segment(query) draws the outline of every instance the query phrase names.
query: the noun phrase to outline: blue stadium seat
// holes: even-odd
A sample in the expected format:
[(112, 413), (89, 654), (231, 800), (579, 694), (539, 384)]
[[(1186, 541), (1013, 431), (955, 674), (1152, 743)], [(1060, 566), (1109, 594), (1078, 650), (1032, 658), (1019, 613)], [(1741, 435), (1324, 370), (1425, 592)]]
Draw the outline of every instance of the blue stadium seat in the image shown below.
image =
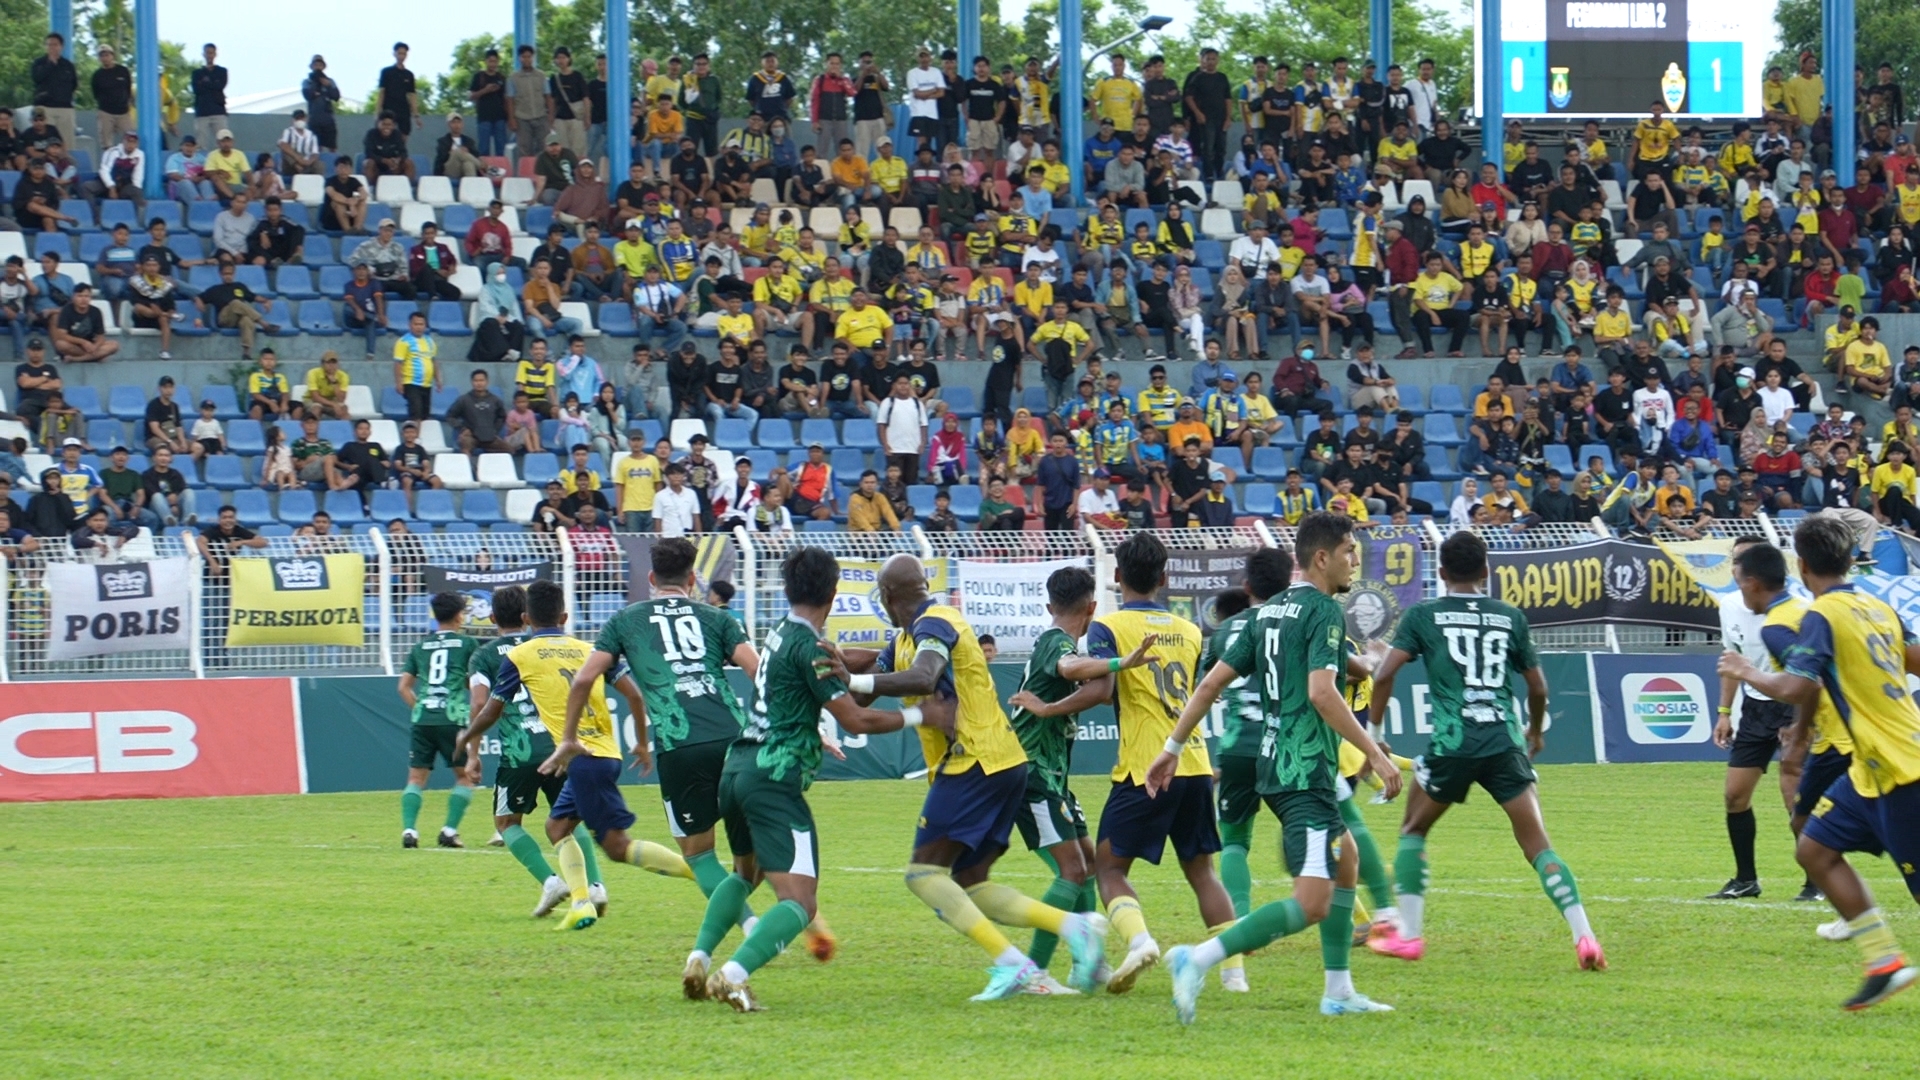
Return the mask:
[(801, 531), (816, 532), (837, 532), (842, 530), (842, 525), (834, 521), (808, 519), (800, 525)]
[(412, 303), (390, 303), (386, 307), (386, 332), (396, 335), (403, 335), (409, 332), (410, 317), (419, 309)]
[(832, 420), (823, 418), (808, 418), (801, 421), (799, 444), (803, 449), (817, 442), (825, 448), (831, 449), (837, 446), (839, 438)]
[(1124, 224), (1127, 237), (1132, 238), (1137, 224), (1146, 223), (1151, 235), (1157, 230), (1159, 218), (1152, 210), (1136, 208), (1132, 208), (1125, 211)]
[[(1421, 387), (1403, 383), (1396, 384), (1401, 409), (1418, 415), (1426, 412), (1425, 395)], [(1382, 321), (1381, 326), (1389, 325)]]
[(462, 496), (461, 517), (466, 521), (484, 524), (492, 524), (504, 520), (498, 495), (494, 490), (487, 488), (481, 488), (466, 491)]
[(104, 419), (110, 415), (104, 406), (97, 388), (89, 385), (71, 385), (64, 388), (63, 395), (68, 405), (76, 409), (87, 419)]
[(416, 517), (423, 522), (438, 524), (445, 524), (458, 521), (459, 517), (455, 510), (451, 492), (443, 489), (426, 489), (416, 492)]
[(318, 295), (313, 286), (313, 276), (311, 270), (305, 266), (295, 265), (286, 265), (278, 268), (274, 275), (274, 290), (279, 296), (291, 300), (303, 300), (310, 299)]
[(917, 517), (924, 518), (932, 513), (934, 508), (934, 497), (939, 489), (933, 484), (915, 484), (908, 487), (907, 491), (909, 504)]
[(277, 520), (292, 525), (308, 524), (318, 507), (314, 492), (304, 489), (291, 489), (280, 493), (276, 510)]
[(977, 485), (968, 485), (952, 485), (947, 489), (951, 498), (950, 510), (959, 518), (968, 521), (978, 520), (982, 495)]
[(294, 530), (292, 526), (275, 521), (262, 524), (255, 529), (259, 536), (267, 538), (289, 538), (293, 536)]
[(1043, 415), (1046, 411), (1047, 400), (1045, 387), (1028, 385), (1024, 388), (1017, 406), (1026, 408), (1037, 417)]
[(205, 257), (207, 249), (198, 235), (178, 228), (176, 223), (167, 239), (167, 247), (181, 260), (199, 260)]
[(146, 225), (156, 218), (161, 219), (169, 229), (170, 234), (183, 232), (184, 218), (181, 203), (168, 199), (148, 202), (145, 208), (144, 218), (140, 226), (135, 229), (136, 233), (145, 231)]
[(316, 336), (329, 337), (342, 335), (343, 331), (336, 319), (332, 304), (324, 299), (306, 299), (301, 301), (295, 319), (295, 325), (301, 332)]
[(554, 212), (552, 207), (543, 205), (535, 205), (527, 208), (522, 215), (522, 226), (525, 233), (538, 238), (544, 238), (549, 228), (553, 223)]
[(337, 449), (353, 439), (353, 425), (351, 421), (343, 420), (321, 420), (319, 427), (319, 433), (320, 437), (330, 443)]
[(396, 518), (406, 519), (411, 517), (412, 512), (409, 506), (406, 493), (398, 490), (382, 488), (375, 490), (372, 494), (370, 514), (374, 521), (383, 524)]
[(528, 526), (522, 523), (502, 521), (488, 526), (487, 532), (495, 535), (522, 534), (531, 531)]
[(241, 418), (226, 422), (226, 436), (228, 448), (233, 454), (249, 456), (264, 455), (266, 448), (264, 430), (261, 422), (248, 418)]
[(444, 524), (441, 531), (447, 534), (454, 534), (473, 535), (481, 532), (481, 526), (476, 523), (456, 520)]
[(780, 466), (783, 456), (780, 452), (766, 449), (753, 449), (736, 453), (736, 460), (748, 460), (752, 465), (752, 477), (763, 480), (770, 476), (772, 470)]
[(366, 519), (366, 513), (358, 492), (352, 491), (328, 491), (325, 496), (322, 508), (332, 517), (337, 524), (348, 525), (363, 523)]
[(856, 478), (868, 468), (868, 456), (866, 451), (847, 447), (839, 447), (830, 451), (829, 463), (835, 478), (851, 477)]
[(1435, 507), (1435, 516), (1443, 516), (1447, 513), (1450, 503), (1447, 486), (1437, 481), (1428, 480), (1411, 482), (1410, 487), (1410, 494), (1413, 498), (1428, 502)]
[(1457, 430), (1455, 416), (1449, 413), (1435, 412), (1427, 415), (1424, 419), (1424, 438), (1430, 445), (1445, 446), (1460, 446), (1464, 440)]
[(68, 234), (63, 232), (33, 232), (32, 258), (36, 261), (51, 253), (64, 262), (73, 262), (75, 257), (74, 242)]
[(431, 332), (444, 337), (461, 337), (472, 336), (473, 332), (468, 325), (467, 318), (459, 301), (435, 300), (430, 306), (428, 316), (428, 324)]
[(1576, 469), (1570, 448), (1564, 444), (1549, 444), (1543, 447), (1544, 462), (1548, 467), (1570, 475)]
[(201, 236), (211, 236), (215, 217), (224, 210), (218, 202), (209, 200), (197, 200), (187, 205), (187, 226), (194, 233)]
[(950, 412), (963, 420), (969, 420), (981, 415), (975, 393), (971, 387), (961, 386), (942, 386), (939, 395), (946, 403)]
[(543, 490), (546, 483), (559, 478), (559, 461), (552, 453), (529, 453), (523, 457), (523, 480), (528, 486)]
[(631, 308), (625, 304), (617, 302), (605, 302), (598, 306), (599, 327), (603, 335), (615, 337), (637, 337), (637, 329)]
[(203, 460), (204, 484), (218, 490), (235, 491), (247, 487), (249, 483), (245, 472), (243, 459), (234, 455), (225, 454), (208, 456)]
[(629, 432), (637, 431), (642, 434), (645, 440), (644, 445), (650, 449), (665, 435), (665, 430), (659, 421), (651, 419), (645, 419), (629, 423)]
[(1268, 446), (1255, 449), (1253, 454), (1251, 474), (1268, 480), (1277, 481), (1283, 480), (1289, 467), (1287, 450), (1276, 446)]
[(1426, 447), (1425, 454), (1431, 476), (1437, 480), (1456, 480), (1461, 478), (1462, 474), (1451, 462), (1448, 447), (1430, 444)]
[(233, 490), (231, 503), (234, 507), (240, 524), (255, 528), (274, 523), (274, 518), (267, 492), (256, 488), (243, 488)]
[(81, 233), (79, 237), (78, 253), (79, 261), (91, 267), (97, 265), (105, 251), (112, 246), (112, 237), (109, 233), (99, 232)]
[[(734, 418), (724, 418), (715, 427), (712, 442), (715, 447), (732, 450), (742, 450), (754, 445), (754, 426), (746, 420)], [(786, 422), (781, 420), (768, 420), (761, 423), (785, 426)]]
[(303, 246), (302, 261), (309, 269), (339, 264), (340, 260), (337, 255), (333, 238), (309, 229)]
[(840, 441), (843, 446), (863, 450), (876, 450), (880, 447), (877, 426), (872, 419), (861, 417), (843, 421)]
[(295, 337), (301, 332), (295, 323), (294, 314), (287, 300), (277, 298), (266, 301), (263, 318), (276, 329), (271, 332), (272, 337)]
[[(236, 389), (230, 384), (210, 384), (200, 388), (192, 397), (192, 406), (196, 411), (199, 401), (212, 400), (216, 408), (215, 417), (222, 420), (231, 420), (243, 417), (246, 413), (240, 408)], [(187, 403), (182, 402), (182, 413), (189, 411)]]
[(446, 233), (463, 237), (478, 218), (479, 212), (476, 208), (459, 203), (446, 206), (442, 211), (442, 226)]
[(1245, 485), (1240, 502), (1240, 508), (1244, 513), (1267, 517), (1275, 515), (1277, 502), (1277, 490), (1275, 484), (1264, 482), (1253, 482)]
[(1429, 407), (1432, 411), (1456, 414), (1464, 414), (1470, 411), (1461, 388), (1451, 384), (1440, 384), (1430, 387)]
[(400, 391), (389, 385), (383, 387), (380, 393), (377, 406), (381, 416), (398, 421), (407, 417), (408, 408), (404, 397)]
[(334, 299), (343, 298), (345, 289), (352, 280), (352, 273), (348, 267), (340, 265), (324, 265), (319, 268), (318, 281), (318, 290), (321, 295)]
[(115, 446), (123, 443), (126, 437), (124, 423), (115, 419), (108, 418), (88, 421), (85, 430), (85, 439), (95, 450), (98, 455), (104, 456)]
[[(795, 447), (795, 443), (792, 424), (786, 420), (777, 418), (760, 421), (756, 434), (755, 442), (758, 446), (771, 449), (790, 450)], [(729, 445), (716, 437), (716, 443), (723, 447)]]

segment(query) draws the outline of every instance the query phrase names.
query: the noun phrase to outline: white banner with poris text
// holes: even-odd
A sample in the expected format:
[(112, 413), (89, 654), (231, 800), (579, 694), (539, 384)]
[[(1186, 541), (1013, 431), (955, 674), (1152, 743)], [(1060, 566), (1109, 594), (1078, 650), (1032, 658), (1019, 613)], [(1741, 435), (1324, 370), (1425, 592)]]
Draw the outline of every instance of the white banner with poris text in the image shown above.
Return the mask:
[(46, 659), (56, 661), (147, 651), (185, 649), (190, 645), (190, 576), (187, 558), (168, 558), (145, 562), (105, 563), (52, 563), (45, 570), (45, 590), (51, 602)]

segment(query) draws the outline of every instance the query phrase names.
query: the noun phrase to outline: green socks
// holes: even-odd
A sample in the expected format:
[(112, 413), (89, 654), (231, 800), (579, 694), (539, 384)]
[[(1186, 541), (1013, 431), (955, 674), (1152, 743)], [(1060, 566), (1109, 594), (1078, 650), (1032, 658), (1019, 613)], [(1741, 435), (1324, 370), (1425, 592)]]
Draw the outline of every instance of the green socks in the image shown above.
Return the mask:
[[(738, 964), (750, 974), (775, 958), (795, 938), (803, 932), (810, 920), (803, 905), (791, 900), (782, 900), (761, 917), (753, 931), (734, 954), (728, 963)], [(707, 932), (703, 922), (702, 937)]]
[(1353, 914), (1355, 894), (1353, 889), (1336, 887), (1333, 891), (1327, 916), (1319, 925), (1324, 970), (1343, 971), (1348, 969), (1352, 944)]
[[(1039, 902), (1045, 905), (1064, 911), (1074, 911), (1080, 902), (1084, 892), (1082, 883), (1075, 883), (1056, 876)], [(1029, 958), (1043, 970), (1049, 965), (1059, 940), (1054, 933), (1036, 930), (1028, 954)]]
[[(714, 850), (695, 854), (686, 859), (701, 892), (711, 900), (720, 886), (732, 876), (721, 864)], [(752, 908), (744, 903), (745, 897), (743, 894), (737, 918), (742, 923), (753, 916)]]
[(715, 884), (709, 896), (709, 900), (694, 949), (710, 956), (738, 921), (737, 916), (751, 891), (751, 885), (738, 874), (729, 874)]
[(515, 824), (507, 827), (500, 832), (509, 852), (526, 868), (536, 881), (543, 884), (554, 872), (545, 858), (538, 842), (519, 825)]
[(451, 831), (456, 831), (473, 796), (474, 790), (471, 786), (456, 784), (450, 793), (447, 815), (444, 828)]
[(1571, 871), (1557, 854), (1550, 848), (1541, 852), (1533, 861), (1533, 866), (1549, 899), (1554, 902), (1568, 923), (1575, 941), (1593, 934), (1578, 893), (1577, 885)]
[(1339, 810), (1355, 845), (1360, 879), (1367, 889), (1370, 900), (1376, 910), (1393, 908), (1394, 896), (1376, 843), (1353, 797), (1339, 802)]
[(1252, 832), (1251, 822), (1234, 825), (1222, 824), (1219, 829), (1222, 843), (1219, 866), (1219, 877), (1231, 900), (1236, 918), (1245, 918), (1251, 909), (1250, 898), (1252, 881), (1248, 859)]
[(403, 830), (414, 831), (422, 804), (422, 793), (424, 789), (420, 785), (408, 783), (403, 790), (402, 802)]
[(1082, 884), (1078, 903), (1073, 910), (1077, 913), (1093, 913), (1101, 911), (1096, 879), (1091, 876)]
[(1401, 835), (1394, 865), (1401, 936), (1407, 939), (1417, 939), (1423, 937), (1424, 894), (1428, 886), (1429, 870), (1425, 849), (1426, 837), (1414, 835)]
[(589, 884), (602, 884), (603, 880), (598, 864), (596, 847), (584, 825), (576, 825), (573, 835), (581, 852)]
[[(1276, 940), (1300, 932), (1309, 924), (1296, 899), (1288, 899), (1266, 904), (1248, 914), (1216, 939), (1227, 955), (1243, 954), (1264, 947)], [(1349, 903), (1349, 925), (1351, 916)]]

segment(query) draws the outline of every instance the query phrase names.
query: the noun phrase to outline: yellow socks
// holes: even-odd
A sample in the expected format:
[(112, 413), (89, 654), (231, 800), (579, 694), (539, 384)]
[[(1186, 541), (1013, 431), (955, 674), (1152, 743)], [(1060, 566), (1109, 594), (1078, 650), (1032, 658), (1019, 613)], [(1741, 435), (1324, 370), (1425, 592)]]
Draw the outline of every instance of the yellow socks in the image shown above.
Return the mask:
[(1008, 955), (1018, 958), (1023, 957), (999, 929), (989, 921), (963, 888), (954, 881), (949, 868), (918, 863), (909, 865), (906, 876), (907, 887), (943, 921), (979, 945), (998, 963), (1009, 963)]
[(1063, 932), (1069, 913), (1035, 900), (1010, 887), (992, 882), (985, 882), (965, 889), (981, 913), (994, 922), (1006, 926), (1033, 928), (1057, 935)]
[(589, 890), (584, 857), (580, 847), (572, 834), (568, 834), (555, 843), (556, 862), (559, 874), (568, 885), (572, 901), (578, 903), (588, 900)]
[[(1234, 954), (1227, 957), (1219, 966), (1223, 970), (1244, 969), (1244, 956), (1240, 954)], [(1210, 936), (1218, 936), (1235, 925), (1236, 919), (1224, 923), (1209, 927), (1208, 932)]]
[(626, 858), (630, 863), (644, 870), (664, 876), (683, 878), (689, 880), (698, 880), (686, 860), (677, 852), (657, 843), (643, 840), (635, 840), (630, 843)]
[(1902, 951), (1885, 920), (1884, 914), (1876, 906), (1846, 924), (1853, 932), (1851, 939), (1859, 951), (1868, 970), (1872, 971), (1902, 957)]
[(1120, 896), (1106, 904), (1112, 933), (1131, 947), (1141, 936), (1149, 936), (1139, 900), (1132, 896)]

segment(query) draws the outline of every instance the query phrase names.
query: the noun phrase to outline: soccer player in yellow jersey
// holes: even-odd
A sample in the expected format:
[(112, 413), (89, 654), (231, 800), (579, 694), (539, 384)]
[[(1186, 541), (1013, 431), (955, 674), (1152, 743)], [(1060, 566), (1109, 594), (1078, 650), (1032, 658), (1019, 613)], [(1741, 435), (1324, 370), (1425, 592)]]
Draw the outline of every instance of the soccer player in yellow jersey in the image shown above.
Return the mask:
[(992, 923), (1054, 933), (1068, 945), (1074, 961), (1069, 984), (1077, 990), (1089, 990), (1104, 956), (1105, 919), (1096, 914), (1076, 914), (1035, 901), (1009, 887), (987, 880), (992, 864), (1007, 849), (1016, 815), (1024, 804), (1029, 760), (1000, 702), (976, 635), (958, 609), (935, 602), (928, 594), (924, 566), (912, 555), (897, 554), (882, 565), (877, 581), (882, 605), (897, 631), (884, 651), (833, 651), (832, 674), (845, 680), (856, 701), (863, 704), (877, 696), (897, 696), (910, 708), (927, 699), (955, 701), (951, 733), (922, 725), (920, 736), (931, 779), (906, 877), (907, 887), (949, 925), (985, 949), (993, 959), (990, 982), (975, 1001), (1004, 1000), (1042, 983), (1044, 973)]
[[(1096, 875), (1112, 928), (1126, 941), (1127, 954), (1106, 985), (1113, 994), (1130, 991), (1142, 972), (1160, 961), (1160, 947), (1148, 929), (1140, 900), (1128, 877), (1137, 858), (1158, 865), (1170, 841), (1207, 926), (1217, 932), (1234, 922), (1233, 903), (1215, 872), (1214, 856), (1222, 847), (1214, 813), (1212, 765), (1203, 737), (1195, 734), (1176, 744), (1168, 739), (1191, 691), (1201, 656), (1202, 638), (1195, 624), (1170, 612), (1158, 597), (1166, 582), (1167, 548), (1149, 533), (1134, 533), (1114, 550), (1122, 601), (1120, 610), (1096, 618), (1087, 633), (1087, 657), (1061, 663), (1063, 676), (1082, 679), (1099, 667), (1115, 670), (1115, 706), (1120, 739), (1110, 792), (1096, 834)], [(1179, 757), (1173, 778), (1157, 795), (1147, 789), (1147, 769), (1164, 748)], [(1146, 665), (1121, 671), (1122, 659), (1150, 638)]]
[(1796, 858), (1845, 921), (1864, 962), (1864, 984), (1842, 1007), (1852, 1011), (1871, 1007), (1919, 979), (1920, 970), (1909, 962), (1862, 879), (1844, 858), (1849, 851), (1888, 855), (1920, 901), (1920, 727), (1920, 712), (1907, 690), (1907, 673), (1920, 670), (1920, 644), (1892, 607), (1859, 591), (1850, 580), (1856, 540), (1848, 526), (1825, 514), (1802, 519), (1793, 534), (1803, 582), (1814, 598), (1792, 643), (1785, 648), (1780, 672), (1763, 671), (1736, 652), (1723, 653), (1718, 672), (1803, 709), (1793, 731), (1802, 732), (1824, 691), (1853, 740), (1854, 752), (1849, 771), (1823, 793), (1797, 843)]

